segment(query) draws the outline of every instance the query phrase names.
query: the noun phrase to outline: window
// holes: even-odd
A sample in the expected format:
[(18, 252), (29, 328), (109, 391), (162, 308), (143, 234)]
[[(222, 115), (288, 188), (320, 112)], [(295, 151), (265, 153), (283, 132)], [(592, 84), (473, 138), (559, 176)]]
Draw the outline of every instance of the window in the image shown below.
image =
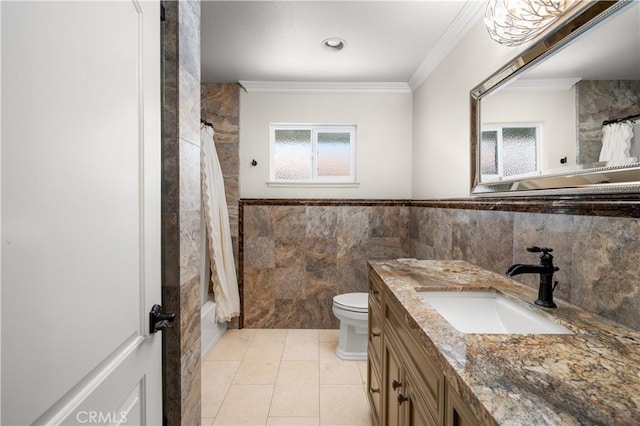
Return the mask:
[(484, 125), (481, 134), (481, 179), (485, 181), (519, 175), (540, 173), (540, 148), (541, 144), (540, 135), (540, 125), (513, 125), (499, 124), (497, 125)]
[(356, 126), (350, 125), (306, 125), (272, 124), (271, 129), (271, 183), (312, 184), (340, 184), (355, 183), (355, 144)]

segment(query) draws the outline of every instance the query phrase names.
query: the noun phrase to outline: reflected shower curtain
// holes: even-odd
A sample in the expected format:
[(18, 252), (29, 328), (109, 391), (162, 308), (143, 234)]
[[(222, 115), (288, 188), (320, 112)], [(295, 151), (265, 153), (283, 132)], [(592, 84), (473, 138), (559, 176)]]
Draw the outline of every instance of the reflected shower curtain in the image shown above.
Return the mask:
[(611, 164), (623, 164), (631, 160), (630, 155), (631, 141), (633, 137), (633, 127), (631, 123), (626, 121), (608, 124), (602, 127), (602, 131), (603, 135), (602, 140), (602, 147), (598, 161), (605, 161)]
[(207, 232), (207, 241), (211, 262), (211, 277), (216, 304), (216, 321), (221, 322), (229, 321), (240, 314), (240, 302), (230, 230), (227, 205), (225, 195), (223, 178), (213, 138), (215, 132), (210, 126), (201, 125), (201, 176), (202, 196)]

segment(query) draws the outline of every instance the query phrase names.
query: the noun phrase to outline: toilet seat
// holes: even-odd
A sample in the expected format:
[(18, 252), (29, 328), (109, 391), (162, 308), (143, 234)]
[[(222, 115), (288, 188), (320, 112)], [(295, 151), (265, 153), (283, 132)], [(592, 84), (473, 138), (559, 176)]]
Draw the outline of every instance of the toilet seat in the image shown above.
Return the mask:
[(368, 309), (368, 293), (349, 293), (345, 294), (338, 295), (333, 298), (333, 302), (336, 307), (347, 311), (359, 313), (367, 313)]

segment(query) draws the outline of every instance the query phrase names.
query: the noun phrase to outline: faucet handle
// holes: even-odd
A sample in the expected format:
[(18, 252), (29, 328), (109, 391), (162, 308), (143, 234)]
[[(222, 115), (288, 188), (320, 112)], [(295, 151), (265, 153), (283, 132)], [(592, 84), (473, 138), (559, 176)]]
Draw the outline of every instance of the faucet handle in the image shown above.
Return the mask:
[(533, 253), (537, 253), (541, 252), (544, 254), (546, 254), (550, 252), (554, 252), (552, 248), (542, 248), (535, 246), (533, 246), (531, 247), (526, 248), (526, 250)]

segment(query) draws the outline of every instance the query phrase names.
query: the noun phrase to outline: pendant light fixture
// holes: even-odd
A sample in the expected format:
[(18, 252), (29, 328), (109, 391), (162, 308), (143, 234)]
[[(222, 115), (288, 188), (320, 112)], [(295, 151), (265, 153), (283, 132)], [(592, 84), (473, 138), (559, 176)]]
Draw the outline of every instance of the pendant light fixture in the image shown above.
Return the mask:
[(580, 0), (490, 0), (487, 6), (484, 21), (491, 38), (501, 44), (508, 46), (517, 46), (533, 39), (561, 17), (565, 13), (578, 4)]

